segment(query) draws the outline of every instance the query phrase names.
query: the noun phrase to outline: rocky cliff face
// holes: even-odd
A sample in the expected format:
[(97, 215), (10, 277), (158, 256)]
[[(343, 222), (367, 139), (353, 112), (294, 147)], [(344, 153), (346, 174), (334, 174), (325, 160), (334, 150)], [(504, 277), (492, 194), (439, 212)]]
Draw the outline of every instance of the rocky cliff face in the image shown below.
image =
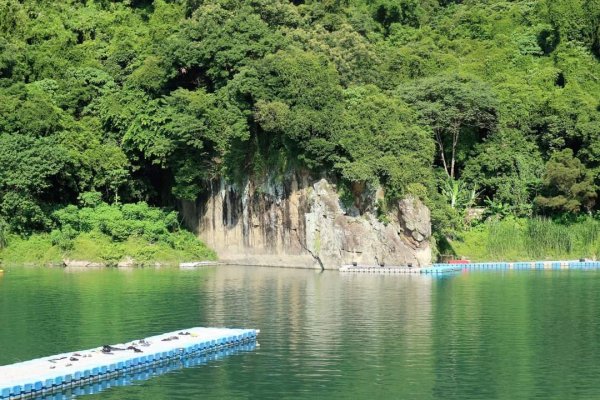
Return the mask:
[(349, 263), (422, 266), (431, 263), (430, 235), (431, 231), (429, 210), (416, 198), (408, 198), (401, 201), (388, 212), (386, 218), (377, 218), (374, 214), (376, 199), (382, 194), (362, 188), (354, 188), (354, 204), (343, 205), (333, 184), (324, 179), (314, 181), (306, 174), (293, 174), (279, 183), (268, 182), (258, 185), (248, 182), (242, 187), (221, 183), (213, 185), (211, 194), (194, 202), (184, 202), (181, 206), (185, 222), (197, 231), (202, 240), (217, 251), (220, 259), (225, 262), (249, 265), (264, 265), (334, 269)]

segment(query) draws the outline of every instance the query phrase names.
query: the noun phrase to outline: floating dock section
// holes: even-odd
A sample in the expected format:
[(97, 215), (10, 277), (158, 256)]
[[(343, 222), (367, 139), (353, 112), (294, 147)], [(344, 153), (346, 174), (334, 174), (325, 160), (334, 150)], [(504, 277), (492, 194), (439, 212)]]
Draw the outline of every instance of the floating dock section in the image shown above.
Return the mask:
[(339, 272), (365, 273), (380, 274), (433, 274), (433, 275), (450, 273), (455, 272), (459, 272), (462, 270), (462, 266), (443, 264), (439, 264), (434, 266), (426, 267), (391, 266), (380, 266), (358, 265), (345, 265), (339, 268)]
[[(126, 343), (100, 347), (93, 349), (66, 353), (0, 367), (0, 400), (36, 398), (58, 392), (80, 388), (91, 387), (100, 390), (104, 387), (99, 382), (110, 382), (127, 384), (127, 378), (145, 376), (146, 371), (169, 365), (178, 360), (193, 364), (194, 360), (203, 360), (202, 356), (209, 356), (215, 354), (224, 354), (228, 349), (233, 351), (246, 345), (255, 345), (259, 331), (250, 329), (198, 328), (185, 329)], [(163, 368), (167, 373), (169, 368)]]
[(531, 262), (503, 262), (481, 263), (441, 264), (436, 264), (426, 267), (388, 266), (364, 265), (345, 265), (339, 268), (340, 272), (366, 273), (381, 274), (431, 274), (435, 275), (453, 273), (469, 270), (600, 270), (600, 261), (533, 261)]
[(600, 269), (600, 261), (533, 261), (531, 262), (503, 262), (481, 263), (449, 264), (435, 264), (431, 267), (439, 267), (451, 265), (455, 266), (463, 270), (596, 270)]
[(217, 261), (199, 261), (195, 262), (183, 262), (179, 264), (179, 267), (183, 269), (192, 269), (200, 267), (204, 267), (221, 265), (222, 264)]
[(237, 345), (221, 349), (217, 351), (199, 355), (195, 354), (185, 355), (180, 359), (175, 359), (149, 365), (140, 369), (134, 369), (120, 373), (112, 377), (100, 380), (92, 380), (79, 386), (68, 387), (61, 389), (59, 393), (52, 393), (46, 392), (42, 394), (36, 393), (33, 400), (71, 400), (75, 396), (79, 396), (99, 393), (110, 388), (131, 385), (137, 382), (148, 380), (154, 377), (185, 368), (198, 366), (207, 364), (238, 353), (251, 351), (255, 349), (257, 345), (256, 341), (243, 344)]

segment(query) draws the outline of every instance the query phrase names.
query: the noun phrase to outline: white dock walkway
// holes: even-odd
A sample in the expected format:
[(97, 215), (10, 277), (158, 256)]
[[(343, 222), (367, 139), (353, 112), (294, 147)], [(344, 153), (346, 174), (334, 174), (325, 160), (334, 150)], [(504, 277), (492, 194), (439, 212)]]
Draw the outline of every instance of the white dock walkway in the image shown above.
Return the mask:
[(227, 347), (255, 341), (259, 331), (250, 329), (202, 328), (197, 327), (163, 334), (125, 343), (110, 345), (110, 352), (103, 352), (103, 347), (60, 354), (5, 366), (0, 366), (0, 399), (19, 399), (33, 397), (67, 388), (86, 384), (133, 370), (188, 355), (213, 352)]
[(339, 268), (339, 272), (352, 273), (386, 274), (430, 274), (434, 275), (439, 274), (443, 274), (460, 271), (462, 267), (453, 265), (442, 265), (427, 267), (390, 266), (359, 265), (344, 265)]

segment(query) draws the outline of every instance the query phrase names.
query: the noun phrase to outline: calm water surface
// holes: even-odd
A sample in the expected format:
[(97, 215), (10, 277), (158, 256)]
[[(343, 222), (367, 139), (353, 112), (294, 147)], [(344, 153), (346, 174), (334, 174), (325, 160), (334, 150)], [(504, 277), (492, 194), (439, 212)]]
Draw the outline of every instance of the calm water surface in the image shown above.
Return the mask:
[(197, 367), (183, 369), (129, 386), (112, 388), (95, 395), (80, 397), (87, 399), (533, 399), (600, 399), (600, 271), (526, 271), (466, 273), (442, 279), (418, 276), (341, 275), (336, 272), (240, 267), (213, 267), (196, 270), (156, 269), (90, 271), (34, 268), (9, 268), (0, 279), (0, 366), (32, 358), (115, 343), (194, 326), (217, 326), (259, 328), (259, 347), (253, 351), (240, 353)]

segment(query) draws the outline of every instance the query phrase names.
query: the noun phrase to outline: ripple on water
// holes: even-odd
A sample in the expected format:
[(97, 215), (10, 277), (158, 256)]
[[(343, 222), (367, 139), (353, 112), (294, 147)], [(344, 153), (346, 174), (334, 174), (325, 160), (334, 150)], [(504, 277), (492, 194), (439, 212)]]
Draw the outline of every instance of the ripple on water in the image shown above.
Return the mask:
[(415, 276), (340, 275), (334, 272), (238, 267), (214, 267), (192, 271), (180, 271), (175, 269), (114, 271), (101, 270), (70, 273), (60, 270), (34, 269), (10, 269), (0, 281), (0, 364), (127, 340), (191, 326), (222, 326), (260, 328), (259, 348), (195, 367), (183, 369), (127, 387), (113, 388), (88, 398), (111, 399), (220, 399), (233, 398), (290, 399), (407, 398), (430, 399), (532, 398), (600, 398), (600, 385), (596, 378), (600, 373), (600, 274), (593, 271), (474, 272), (443, 279)]

